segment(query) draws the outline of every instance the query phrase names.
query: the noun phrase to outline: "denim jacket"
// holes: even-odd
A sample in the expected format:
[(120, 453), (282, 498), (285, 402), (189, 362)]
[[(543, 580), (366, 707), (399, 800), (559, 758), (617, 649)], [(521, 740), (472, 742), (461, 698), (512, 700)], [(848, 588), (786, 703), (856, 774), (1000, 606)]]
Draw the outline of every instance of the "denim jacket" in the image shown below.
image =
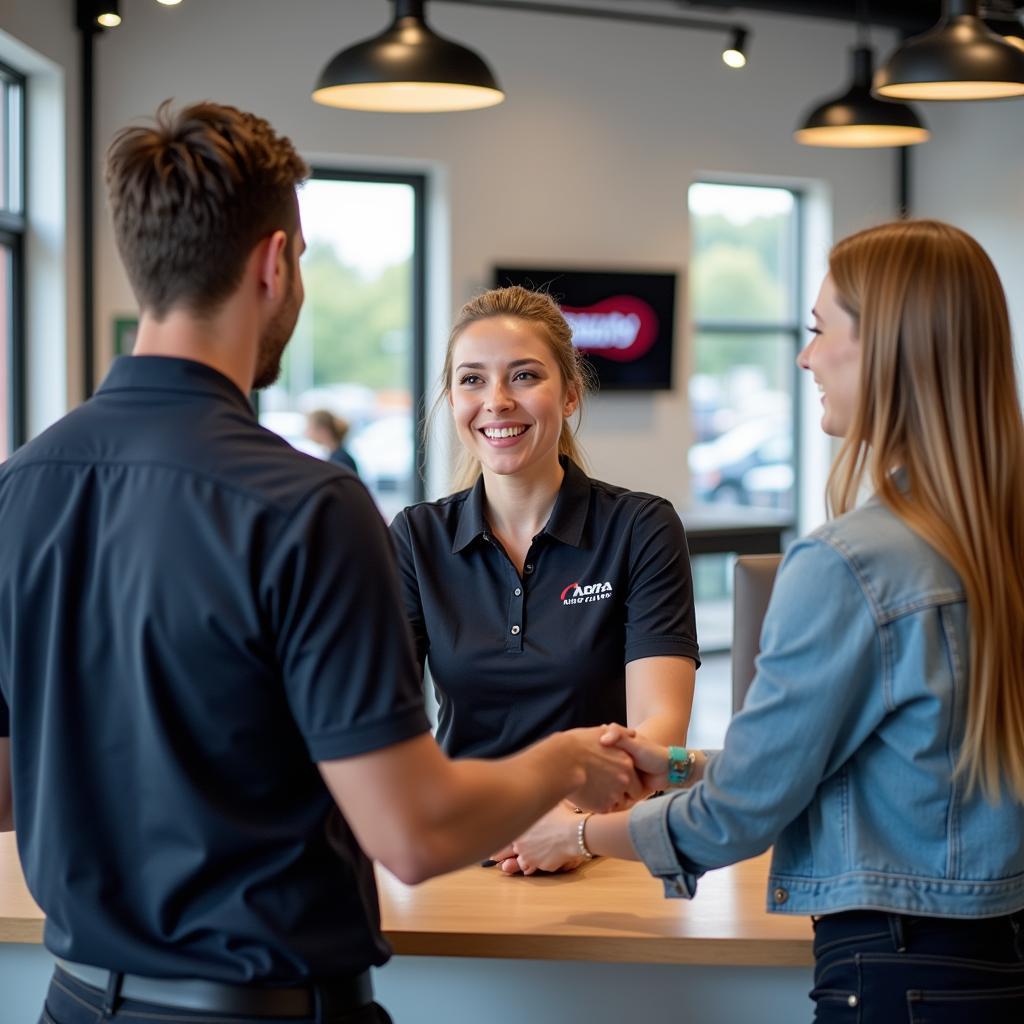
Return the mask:
[(969, 663), (967, 606), (961, 581), (947, 562), (876, 499), (793, 544), (781, 566), (762, 632), (756, 675), (742, 710), (731, 721), (722, 750), (711, 756), (701, 783), (636, 806), (629, 821), (633, 844), (653, 875), (663, 879), (668, 896), (693, 896), (702, 872), (757, 855), (774, 843), (767, 902), (769, 911), (821, 915), (856, 908), (930, 916), (979, 917), (1008, 914), (1024, 907), (1024, 808), (1005, 788), (1000, 804), (989, 804), (979, 789), (969, 794), (954, 768), (964, 733)]

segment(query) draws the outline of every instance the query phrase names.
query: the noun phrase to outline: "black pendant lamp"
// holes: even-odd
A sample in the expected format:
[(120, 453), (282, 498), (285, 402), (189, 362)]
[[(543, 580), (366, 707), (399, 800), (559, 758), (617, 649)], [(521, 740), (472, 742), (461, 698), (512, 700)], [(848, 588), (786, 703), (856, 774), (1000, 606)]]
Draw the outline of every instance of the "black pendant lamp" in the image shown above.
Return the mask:
[(424, 0), (394, 0), (395, 14), (392, 24), (380, 35), (356, 44), (338, 53), (322, 72), (312, 95), (316, 102), (333, 107), (384, 112), (433, 112), (466, 110), (492, 106), (505, 98), (492, 72), (482, 58), (464, 46), (439, 36), (426, 25), (424, 18)]
[(862, 44), (853, 49), (853, 81), (848, 91), (829, 100), (812, 110), (794, 133), (795, 140), (803, 145), (844, 148), (870, 148), (914, 145), (928, 140), (929, 132), (910, 106), (900, 103), (877, 99), (871, 93), (873, 66), (873, 52), (870, 46)]
[(907, 41), (874, 76), (875, 95), (905, 100), (978, 100), (1007, 98), (1024, 95), (1024, 52), (987, 28), (979, 16), (978, 0), (944, 0), (943, 17), (932, 29)]

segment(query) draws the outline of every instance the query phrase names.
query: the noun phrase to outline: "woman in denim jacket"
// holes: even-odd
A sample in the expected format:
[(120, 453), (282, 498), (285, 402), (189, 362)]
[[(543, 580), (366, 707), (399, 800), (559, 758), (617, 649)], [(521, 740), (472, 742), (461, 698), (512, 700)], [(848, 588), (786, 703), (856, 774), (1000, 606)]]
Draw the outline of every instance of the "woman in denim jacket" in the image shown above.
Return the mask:
[[(991, 262), (972, 237), (937, 221), (889, 223), (838, 243), (814, 310), (813, 337), (798, 359), (822, 390), (823, 430), (844, 440), (828, 483), (832, 521), (791, 547), (780, 569), (762, 632), (756, 678), (719, 751), (710, 755), (654, 745), (615, 725), (604, 739), (628, 749), (656, 788), (682, 784), (662, 798), (585, 822), (582, 839), (591, 853), (643, 860), (671, 896), (693, 897), (701, 873), (774, 848), (767, 903), (769, 911), (815, 915), (816, 1021), (1004, 1023), (1024, 1021), (1024, 443), (1005, 297)], [(532, 832), (516, 846), (526, 873), (553, 863), (581, 837), (564, 829)], [(875, 497), (855, 508), (858, 489), (870, 481)]]

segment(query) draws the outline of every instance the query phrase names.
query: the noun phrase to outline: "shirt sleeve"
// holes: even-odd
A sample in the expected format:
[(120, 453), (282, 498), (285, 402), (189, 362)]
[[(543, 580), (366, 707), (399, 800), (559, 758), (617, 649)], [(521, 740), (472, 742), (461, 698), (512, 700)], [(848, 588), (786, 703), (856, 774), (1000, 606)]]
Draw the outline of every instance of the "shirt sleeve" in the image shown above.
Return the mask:
[(646, 503), (637, 514), (631, 533), (629, 556), (629, 587), (626, 600), (625, 659), (626, 663), (645, 657), (672, 655), (689, 657), (700, 664), (696, 630), (691, 570), (685, 533), (681, 520), (671, 504), (660, 498)]
[(314, 761), (354, 756), (389, 746), (429, 730), (391, 552), (385, 525), (364, 486), (352, 476), (340, 474), (310, 495), (288, 523), (268, 563), (265, 582), (267, 604), (285, 690), (292, 713)]
[(416, 558), (407, 510), (402, 510), (391, 523), (390, 532), (396, 556), (399, 580), (404, 607), (413, 638), (418, 665), (422, 674), (429, 647), (429, 641), (425, 621), (416, 566)]
[(820, 784), (846, 762), (875, 730), (884, 716), (882, 640), (868, 599), (845, 559), (829, 545), (813, 538), (795, 543), (780, 569), (763, 626), (756, 674), (743, 708), (730, 722), (722, 750), (708, 762), (703, 779), (692, 788), (636, 805), (629, 820), (632, 842), (652, 874), (663, 879), (668, 896), (692, 896), (702, 872), (760, 854), (811, 802)]
[(0, 738), (6, 738), (10, 736), (10, 725), (9, 710), (3, 695), (2, 691), (0, 691)]

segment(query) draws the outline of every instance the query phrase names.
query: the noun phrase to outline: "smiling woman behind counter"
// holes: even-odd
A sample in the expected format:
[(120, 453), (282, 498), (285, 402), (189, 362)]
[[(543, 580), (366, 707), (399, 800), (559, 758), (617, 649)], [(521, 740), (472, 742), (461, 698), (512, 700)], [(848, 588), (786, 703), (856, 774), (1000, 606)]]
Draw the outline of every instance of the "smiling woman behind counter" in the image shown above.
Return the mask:
[[(441, 404), (448, 404), (461, 448), (454, 495), (406, 508), (392, 523), (405, 599), (421, 665), (428, 661), (439, 702), (438, 740), (449, 756), (497, 757), (507, 755), (553, 732), (571, 727), (624, 721), (657, 744), (684, 744), (689, 720), (698, 656), (690, 569), (683, 524), (665, 499), (590, 479), (584, 471), (572, 423), (582, 404), (587, 380), (567, 322), (550, 296), (517, 287), (490, 290), (463, 306), (451, 331), (441, 383)], [(520, 870), (511, 847), (497, 856), (508, 873)], [(560, 805), (551, 815), (570, 821), (573, 808)], [(579, 858), (567, 857), (561, 867), (574, 867)]]

